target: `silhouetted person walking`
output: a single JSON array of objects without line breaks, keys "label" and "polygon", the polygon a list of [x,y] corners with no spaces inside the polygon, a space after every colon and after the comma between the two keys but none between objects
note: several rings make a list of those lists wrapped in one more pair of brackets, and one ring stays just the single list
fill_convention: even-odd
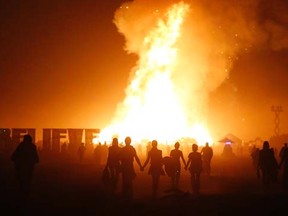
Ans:
[{"label": "silhouetted person walking", "polygon": [[161,150],[157,149],[158,142],[155,140],[153,140],[152,143],[152,148],[148,153],[147,159],[146,160],[141,170],[144,171],[144,169],[149,162],[150,160],[150,167],[148,173],[152,178],[152,190],[153,198],[156,198],[159,184],[159,180],[161,175],[165,175],[165,173],[163,169],[162,152]]},{"label": "silhouetted person walking", "polygon": [[11,160],[14,162],[16,174],[16,177],[19,183],[20,191],[20,192],[24,199],[25,198],[29,198],[33,174],[35,164],[39,163],[39,158],[36,146],[32,141],[32,137],[30,135],[26,134],[27,135],[24,135],[23,141],[17,146],[16,150],[12,153]]},{"label": "silhouetted person walking", "polygon": [[101,151],[101,159],[100,164],[106,165],[104,164],[106,163],[108,156],[108,148],[109,148],[106,142],[105,141],[103,146],[102,144]]},{"label": "silhouetted person walking", "polygon": [[188,161],[186,166],[185,167],[186,171],[189,166],[189,170],[191,175],[191,183],[192,189],[195,195],[197,195],[199,194],[200,184],[200,176],[202,169],[202,162],[201,153],[198,152],[198,146],[197,144],[193,144],[192,147],[192,151],[188,156]]},{"label": "silhouetted person walking", "polygon": [[260,150],[261,149],[257,148],[254,144],[251,150],[251,154],[250,155],[252,159],[252,163],[253,167],[256,171],[257,177],[260,177],[259,170],[257,168],[259,161],[259,154]]},{"label": "silhouetted person walking", "polygon": [[84,142],[83,144],[82,142],[78,149],[78,156],[81,163],[83,161],[86,149]]},{"label": "silhouetted person walking", "polygon": [[282,175],[282,187],[283,191],[287,193],[288,191],[288,149],[287,147],[284,151],[283,149],[283,154],[282,154],[280,163],[279,167],[280,169],[283,165],[284,167]]},{"label": "silhouetted person walking", "polygon": [[120,157],[122,176],[122,181],[123,185],[122,190],[124,199],[128,201],[132,199],[133,199],[133,180],[135,179],[136,175],[133,164],[134,160],[135,159],[140,168],[142,167],[138,156],[137,155],[135,148],[131,145],[131,138],[126,136],[125,141],[125,145],[120,151]]},{"label": "silhouetted person walking", "polygon": [[96,166],[100,166],[102,159],[102,144],[99,142],[95,148],[93,154],[95,159],[96,165]]},{"label": "silhouetted person walking", "polygon": [[178,189],[180,176],[181,170],[181,164],[180,159],[181,159],[185,167],[186,165],[186,164],[185,160],[183,156],[183,153],[180,149],[179,151],[180,143],[178,142],[176,142],[174,146],[176,148],[172,150],[171,149],[170,156],[172,158],[173,164],[174,169],[171,176],[172,186],[172,190],[176,190]]},{"label": "silhouetted person walking", "polygon": [[211,162],[213,155],[213,150],[211,146],[210,148],[208,141],[205,145],[205,147],[203,147],[201,151],[202,157],[203,166],[203,170],[207,176],[210,176],[211,168]]},{"label": "silhouetted person walking", "polygon": [[278,164],[276,160],[273,148],[270,148],[270,145],[268,141],[264,141],[263,146],[259,153],[258,169],[261,171],[262,182],[265,189],[268,189],[272,183],[273,183],[277,180]]},{"label": "silhouetted person walking", "polygon": [[279,153],[280,160],[282,160],[283,155],[284,156],[286,148],[287,149],[288,148],[287,143],[284,143],[284,144],[281,149]]},{"label": "silhouetted person walking", "polygon": [[110,175],[110,180],[111,190],[112,194],[114,194],[116,190],[118,182],[120,170],[120,152],[121,148],[119,146],[118,140],[117,138],[113,138],[111,146],[108,149],[108,155],[107,160],[106,167],[109,171]]}]

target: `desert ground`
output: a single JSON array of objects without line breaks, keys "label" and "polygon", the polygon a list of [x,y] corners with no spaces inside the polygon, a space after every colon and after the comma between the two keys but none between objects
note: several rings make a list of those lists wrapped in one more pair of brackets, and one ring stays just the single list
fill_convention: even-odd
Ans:
[{"label": "desert ground", "polygon": [[[279,180],[268,190],[264,190],[261,183],[261,179],[258,179],[249,155],[243,155],[227,160],[218,155],[214,155],[211,165],[212,169],[210,177],[203,175],[201,177],[200,196],[194,196],[190,184],[190,173],[182,168],[179,191],[169,191],[170,185],[170,177],[161,175],[158,198],[153,199],[151,195],[151,177],[147,174],[148,168],[143,172],[135,165],[137,175],[134,181],[134,198],[132,202],[124,202],[121,197],[121,178],[116,196],[112,196],[105,190],[105,184],[100,180],[104,164],[97,165],[92,158],[87,158],[81,162],[76,159],[65,160],[57,157],[46,159],[40,157],[40,163],[36,165],[30,199],[22,201],[19,197],[12,163],[8,158],[2,157],[1,174],[1,209],[4,215],[103,215],[147,215],[151,216],[168,215],[283,215],[287,212],[288,196],[282,192],[281,183],[281,169],[279,173]],[[145,159],[141,158],[142,164]]]}]

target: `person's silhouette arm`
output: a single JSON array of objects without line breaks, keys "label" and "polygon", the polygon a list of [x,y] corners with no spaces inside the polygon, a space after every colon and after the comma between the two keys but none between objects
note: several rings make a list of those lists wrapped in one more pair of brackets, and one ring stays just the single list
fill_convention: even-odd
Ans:
[{"label": "person's silhouette arm", "polygon": [[186,165],[185,168],[186,171],[191,162],[191,159],[189,157]]},{"label": "person's silhouette arm", "polygon": [[[105,167],[105,169],[107,169],[111,159],[111,150],[109,147],[108,151],[108,155]],[[120,158],[120,157],[119,156],[119,158]]]},{"label": "person's silhouette arm", "polygon": [[15,162],[17,160],[18,148],[12,153],[11,158],[11,160]]},{"label": "person's silhouette arm", "polygon": [[185,167],[186,167],[186,162],[183,155],[183,153],[182,151],[180,156]]},{"label": "person's silhouette arm", "polygon": [[135,155],[134,156],[136,161],[140,168],[141,170],[142,166],[140,160],[136,152],[136,149],[135,151]]},{"label": "person's silhouette arm", "polygon": [[21,151],[21,142],[16,148],[13,153],[12,152],[11,159],[12,161],[17,163],[19,156],[19,155]]},{"label": "person's silhouette arm", "polygon": [[149,151],[146,161],[145,160],[144,164],[141,168],[141,171],[145,171],[144,170],[146,166],[150,160],[151,159],[151,155]]}]

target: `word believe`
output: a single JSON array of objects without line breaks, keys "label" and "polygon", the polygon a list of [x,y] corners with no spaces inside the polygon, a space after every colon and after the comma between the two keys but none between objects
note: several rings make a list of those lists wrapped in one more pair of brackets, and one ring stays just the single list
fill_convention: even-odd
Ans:
[{"label": "word believe", "polygon": [[[87,145],[93,145],[92,141],[100,133],[100,129],[78,129],[70,128],[66,129],[62,128],[43,128],[42,131],[42,150],[45,151],[56,151],[56,152],[60,151],[61,139],[65,138],[70,141],[68,147],[70,150],[76,150],[83,141]],[[14,146],[18,144],[22,139],[25,134],[31,135],[34,142],[36,137],[36,128],[0,128],[0,136],[2,144],[0,145],[5,145],[3,144]]]}]

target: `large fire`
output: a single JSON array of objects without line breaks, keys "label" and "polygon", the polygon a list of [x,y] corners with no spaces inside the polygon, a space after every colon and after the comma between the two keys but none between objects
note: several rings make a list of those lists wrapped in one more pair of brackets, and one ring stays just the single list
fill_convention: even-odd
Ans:
[{"label": "large fire", "polygon": [[179,64],[179,59],[177,43],[181,34],[181,28],[186,16],[190,10],[190,6],[185,3],[181,2],[171,6],[163,14],[156,10],[154,14],[157,18],[157,23],[146,35],[142,43],[139,57],[139,61],[129,85],[126,90],[126,97],[120,106],[111,124],[102,130],[99,137],[99,141],[103,142],[105,141],[109,142],[113,137],[117,136],[121,142],[126,136],[130,136],[134,142],[140,143],[148,140],[157,139],[159,143],[171,145],[184,138],[193,138],[200,146],[207,142],[212,143],[212,139],[204,122],[191,122],[188,118],[189,114],[177,89],[182,89],[173,81],[173,76],[177,69],[174,65]]}]

